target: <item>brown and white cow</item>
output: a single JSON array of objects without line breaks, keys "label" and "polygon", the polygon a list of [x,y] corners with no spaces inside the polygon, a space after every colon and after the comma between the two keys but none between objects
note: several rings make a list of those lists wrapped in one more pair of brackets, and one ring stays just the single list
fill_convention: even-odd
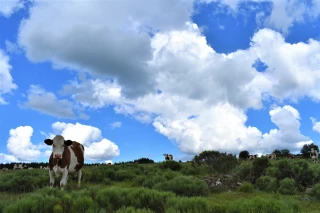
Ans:
[{"label": "brown and white cow", "polygon": [[162,154],[166,157],[165,158],[166,161],[173,160],[173,155],[171,154]]},{"label": "brown and white cow", "polygon": [[295,155],[293,154],[289,154],[287,157],[287,159],[292,159],[292,161],[295,157]]},{"label": "brown and white cow", "polygon": [[256,154],[254,155],[249,155],[249,159],[248,157],[249,160],[253,160],[259,156]]},{"label": "brown and white cow", "polygon": [[63,190],[67,182],[67,178],[69,173],[73,174],[78,172],[78,186],[80,186],[82,173],[82,168],[84,164],[84,146],[77,142],[69,140],[65,140],[63,136],[57,135],[52,139],[54,140],[49,139],[45,139],[44,142],[48,145],[52,146],[52,151],[51,155],[49,159],[49,169],[50,183],[50,187],[53,187],[54,183],[54,172],[58,176],[62,173],[62,177],[60,183],[61,190]]},{"label": "brown and white cow", "polygon": [[274,153],[270,154],[267,154],[266,157],[270,160],[276,160],[276,154]]},{"label": "brown and white cow", "polygon": [[318,153],[315,149],[314,151],[314,148],[311,148],[310,156],[311,158],[314,162],[315,163],[319,162],[318,161]]}]

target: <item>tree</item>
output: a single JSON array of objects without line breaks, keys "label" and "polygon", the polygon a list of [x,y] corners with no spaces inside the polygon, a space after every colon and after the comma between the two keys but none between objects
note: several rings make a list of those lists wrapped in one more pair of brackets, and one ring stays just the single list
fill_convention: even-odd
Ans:
[{"label": "tree", "polygon": [[231,170],[234,169],[237,163],[237,160],[235,155],[225,153],[221,153],[218,151],[204,151],[198,155],[195,156],[193,160],[196,164],[200,165],[201,164],[205,164],[210,167],[217,172],[226,173]]},{"label": "tree", "polygon": [[248,159],[249,157],[249,152],[245,150],[243,152],[242,150],[239,154],[239,159],[244,160]]},{"label": "tree", "polygon": [[303,157],[308,158],[310,157],[311,148],[312,148],[316,151],[319,152],[319,150],[318,146],[313,143],[309,144],[305,144],[302,148],[300,152],[303,156]]},{"label": "tree", "polygon": [[277,157],[278,155],[279,157],[282,156],[282,152],[279,150],[277,149],[272,152],[275,153]]},{"label": "tree", "polygon": [[284,157],[288,157],[290,155],[290,151],[288,149],[285,149],[281,150],[281,156]]}]

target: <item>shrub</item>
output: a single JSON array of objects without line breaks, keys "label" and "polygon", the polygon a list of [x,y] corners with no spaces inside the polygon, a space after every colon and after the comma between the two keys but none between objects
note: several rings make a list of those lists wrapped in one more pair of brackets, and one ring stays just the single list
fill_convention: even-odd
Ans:
[{"label": "shrub", "polygon": [[237,164],[237,159],[234,155],[225,153],[221,153],[217,151],[204,151],[198,155],[195,156],[193,160],[197,165],[205,164],[210,167],[211,167],[213,171],[215,171],[219,173],[226,173],[234,169]]},{"label": "shrub", "polygon": [[313,187],[312,191],[312,195],[318,199],[320,200],[320,184],[317,184]]},{"label": "shrub", "polygon": [[278,188],[277,179],[273,177],[267,176],[263,176],[259,177],[256,181],[256,186],[261,190],[263,190],[267,192],[275,192]]},{"label": "shrub", "polygon": [[144,209],[137,209],[131,206],[129,207],[123,207],[117,210],[116,213],[154,213],[150,210]]},{"label": "shrub", "polygon": [[181,170],[182,167],[181,164],[175,161],[167,161],[160,164],[160,166],[161,169],[170,169],[174,171],[178,171]]},{"label": "shrub", "polygon": [[78,213],[86,213],[90,208],[94,207],[94,203],[91,197],[87,197],[83,196],[84,197],[79,197],[78,200],[77,198],[73,204],[73,211],[71,212]]},{"label": "shrub", "polygon": [[254,192],[254,188],[252,184],[248,182],[246,182],[244,183],[236,189],[240,192],[248,193],[252,193]]},{"label": "shrub", "polygon": [[177,176],[171,180],[161,183],[155,185],[154,188],[157,189],[167,191],[171,191],[177,194],[177,195],[188,196],[201,196],[206,195],[210,192],[209,191],[208,187],[204,181],[197,179],[193,177],[183,176]]},{"label": "shrub", "polygon": [[207,201],[198,197],[188,198],[181,198],[176,197],[178,198],[173,198],[168,201],[168,207],[166,211],[168,213],[176,213],[185,212],[185,213],[189,212],[204,213],[208,213],[209,211],[208,205]]},{"label": "shrub", "polygon": [[165,177],[159,175],[148,177],[147,180],[146,178],[142,184],[143,187],[151,188],[155,187],[153,186],[156,185],[156,184],[165,182],[167,179]]},{"label": "shrub", "polygon": [[296,193],[296,184],[294,180],[289,178],[287,178],[283,179],[280,183],[280,185],[279,190],[278,190],[280,194],[291,195],[297,194]]},{"label": "shrub", "polygon": [[235,169],[238,176],[243,180],[245,180],[248,176],[250,173],[251,169],[251,165],[247,163],[243,163],[237,167],[235,168],[237,169]]},{"label": "shrub", "polygon": [[262,158],[258,158],[254,159],[253,163],[252,164],[253,179],[252,182],[255,182],[256,179],[263,175],[265,175],[266,169],[268,168],[269,164],[269,160],[265,157],[260,157]]},{"label": "shrub", "polygon": [[124,170],[120,170],[118,171],[117,171],[115,175],[116,177],[115,179],[118,181],[128,180],[132,180],[134,178],[134,174],[133,174],[129,171]]},{"label": "shrub", "polygon": [[153,164],[154,162],[154,161],[148,158],[141,158],[133,161],[135,162],[133,163],[146,164]]}]

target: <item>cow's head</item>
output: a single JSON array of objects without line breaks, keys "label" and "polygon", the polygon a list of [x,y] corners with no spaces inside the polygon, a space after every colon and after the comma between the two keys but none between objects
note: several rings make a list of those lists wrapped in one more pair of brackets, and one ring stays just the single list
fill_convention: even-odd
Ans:
[{"label": "cow's head", "polygon": [[73,142],[70,140],[64,140],[64,137],[60,135],[58,135],[54,137],[53,140],[49,139],[45,139],[44,142],[46,144],[51,146],[52,144],[52,148],[53,158],[56,159],[61,159],[65,146],[70,146]]}]

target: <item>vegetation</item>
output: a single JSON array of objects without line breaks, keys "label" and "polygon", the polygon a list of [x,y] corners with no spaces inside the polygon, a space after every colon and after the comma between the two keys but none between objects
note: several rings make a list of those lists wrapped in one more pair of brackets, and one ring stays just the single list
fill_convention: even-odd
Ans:
[{"label": "vegetation", "polygon": [[[214,151],[207,151],[195,157],[195,163],[170,161],[157,163],[153,163],[148,159],[141,158],[139,162],[135,161],[120,163],[116,165],[101,165],[87,164],[84,169],[82,185],[78,189],[76,179],[69,178],[68,183],[64,191],[59,190],[58,184],[61,177],[56,177],[56,184],[54,188],[49,188],[49,179],[48,170],[35,169],[31,170],[18,170],[0,171],[0,212],[11,213],[46,212],[51,213],[82,212],[143,213],[160,212],[176,213],[180,212],[219,213],[245,213],[249,212],[280,213],[317,212],[320,207],[320,164],[313,164],[311,159],[297,159],[293,160],[281,159],[271,161],[264,157],[249,161],[237,162],[234,156]],[[305,193],[306,188],[313,188],[310,194]],[[217,180],[221,181],[222,185],[217,185]]]}]

